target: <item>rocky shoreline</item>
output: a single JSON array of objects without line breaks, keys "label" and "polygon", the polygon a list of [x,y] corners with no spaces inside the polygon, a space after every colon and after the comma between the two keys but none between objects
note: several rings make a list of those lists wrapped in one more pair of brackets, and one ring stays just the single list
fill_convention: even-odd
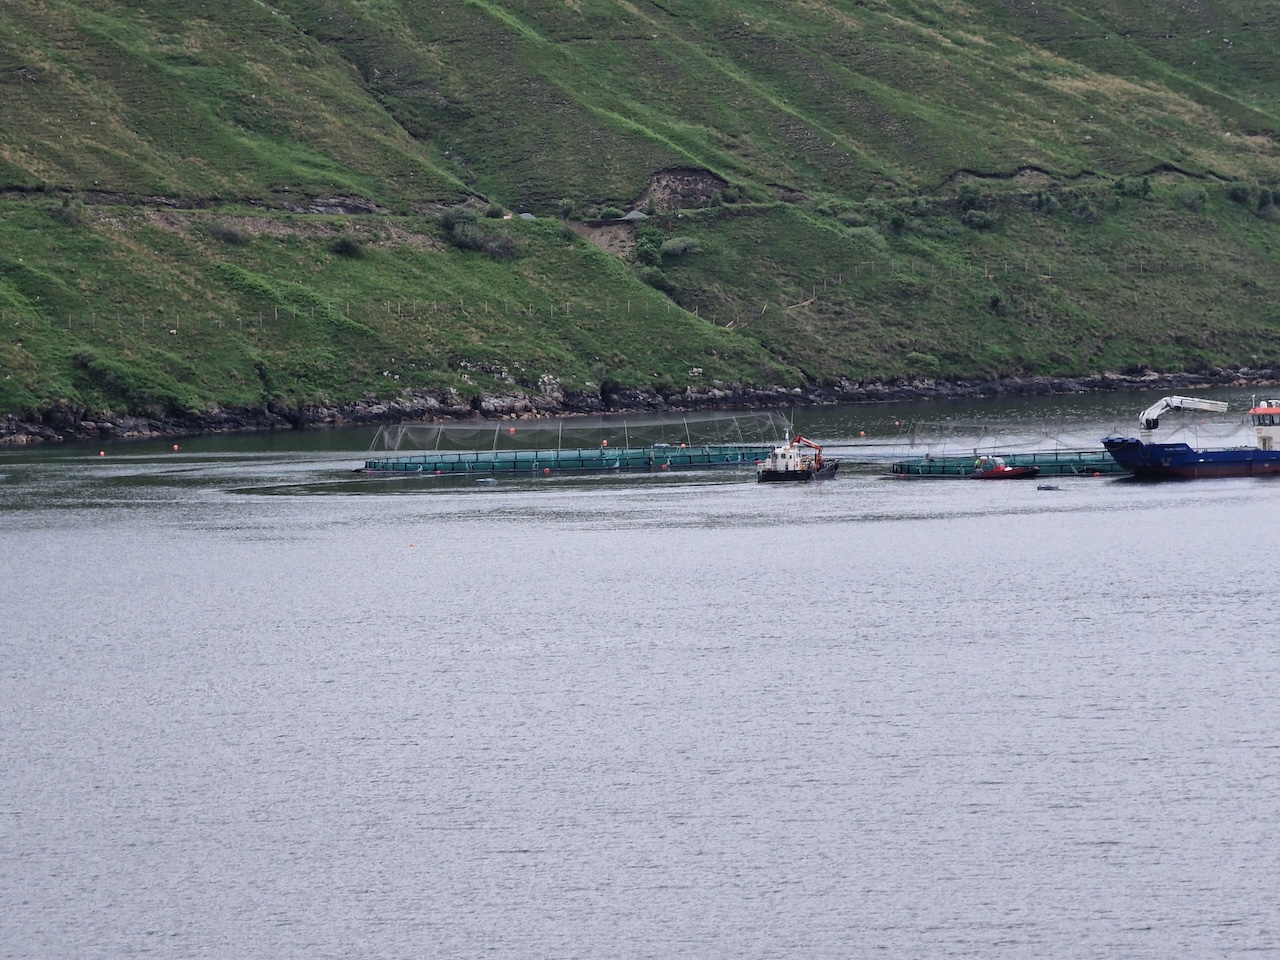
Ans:
[{"label": "rocky shoreline", "polygon": [[268,407],[216,408],[192,417],[126,416],[92,418],[68,405],[49,409],[33,420],[9,415],[0,421],[0,446],[95,440],[177,437],[206,433],[247,432],[418,422],[517,419],[610,413],[760,409],[852,403],[1056,395],[1105,392],[1194,390],[1212,387],[1266,388],[1280,386],[1280,369],[1237,368],[1197,373],[1100,374],[1083,377],[1014,377],[997,379],[927,380],[878,382],[842,380],[833,384],[801,388],[733,386],[713,383],[665,396],[652,391],[615,387],[596,393],[509,394],[464,398],[455,391],[408,393],[389,401],[370,394],[353,403],[292,409],[279,404]]}]

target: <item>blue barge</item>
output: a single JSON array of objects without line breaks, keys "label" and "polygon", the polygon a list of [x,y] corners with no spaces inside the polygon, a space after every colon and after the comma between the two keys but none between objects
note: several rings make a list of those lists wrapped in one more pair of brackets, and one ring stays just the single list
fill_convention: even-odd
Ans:
[{"label": "blue barge", "polygon": [[1197,450],[1186,443],[1153,443],[1151,437],[1163,413],[1170,410],[1189,409],[1223,412],[1227,407],[1226,402],[1184,397],[1165,397],[1140,415],[1140,437],[1108,437],[1103,440],[1103,446],[1120,467],[1137,478],[1148,480],[1262,476],[1280,475],[1280,400],[1264,400],[1249,410],[1249,414],[1255,435],[1255,445]]}]

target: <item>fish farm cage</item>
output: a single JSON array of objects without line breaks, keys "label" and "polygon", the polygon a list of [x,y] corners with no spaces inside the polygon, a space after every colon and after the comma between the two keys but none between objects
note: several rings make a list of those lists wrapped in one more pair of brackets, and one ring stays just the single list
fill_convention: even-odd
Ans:
[{"label": "fish farm cage", "polygon": [[778,412],[755,413],[577,417],[548,420],[506,420],[477,423],[400,424],[383,426],[374,437],[372,454],[380,447],[386,454],[365,460],[363,471],[373,473],[444,475],[541,474],[752,467],[787,438],[791,423]]},{"label": "fish farm cage", "polygon": [[[1097,452],[1090,450],[1053,450],[1018,453],[996,453],[1010,467],[1038,466],[1040,476],[1094,476],[1102,474],[1122,474],[1126,472],[1104,450]],[[927,456],[893,460],[888,467],[888,472],[899,477],[970,477],[975,469],[975,456],[971,454],[955,456]]]},{"label": "fish farm cage", "polygon": [[1038,431],[1026,425],[992,422],[920,421],[911,425],[902,438],[904,445],[887,465],[886,473],[901,478],[966,478],[972,475],[978,457],[1001,457],[1009,467],[1038,467],[1040,476],[1093,476],[1125,473],[1096,439],[1061,428],[1053,429],[1043,425]]}]

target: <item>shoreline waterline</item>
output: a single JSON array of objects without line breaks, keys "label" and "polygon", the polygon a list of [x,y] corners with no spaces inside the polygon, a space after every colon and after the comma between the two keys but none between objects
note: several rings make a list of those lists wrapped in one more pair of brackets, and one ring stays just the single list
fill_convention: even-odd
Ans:
[{"label": "shoreline waterline", "polygon": [[222,407],[186,416],[147,415],[97,416],[70,405],[53,406],[28,419],[10,414],[0,421],[0,447],[96,440],[132,440],[228,433],[253,433],[421,422],[497,421],[609,414],[808,408],[832,405],[951,400],[969,400],[1147,391],[1262,388],[1280,385],[1280,369],[1220,368],[1204,373],[1099,374],[1080,377],[1012,377],[985,379],[886,381],[852,381],[802,388],[712,385],[665,396],[652,391],[625,388],[595,393],[478,395],[467,399],[453,390],[440,392],[410,391],[387,401],[369,393],[361,400],[333,405]]}]

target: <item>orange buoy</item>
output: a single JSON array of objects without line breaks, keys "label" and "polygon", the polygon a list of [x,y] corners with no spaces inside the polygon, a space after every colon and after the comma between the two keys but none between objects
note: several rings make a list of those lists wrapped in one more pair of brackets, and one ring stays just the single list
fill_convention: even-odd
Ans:
[{"label": "orange buoy", "polygon": [[509,433],[510,434],[514,434],[516,431],[515,427],[510,427],[508,431]]},{"label": "orange buoy", "polygon": [[100,457],[105,457],[105,451],[100,451],[99,454]]},{"label": "orange buoy", "polygon": [[859,434],[860,437],[864,437],[866,436],[866,432],[864,431],[860,431]]},{"label": "orange buoy", "polygon": [[179,451],[179,446],[178,444],[174,444],[172,449],[176,452]]},{"label": "orange buoy", "polygon": [[602,447],[607,447],[608,445],[608,440],[606,439],[602,441]]}]

